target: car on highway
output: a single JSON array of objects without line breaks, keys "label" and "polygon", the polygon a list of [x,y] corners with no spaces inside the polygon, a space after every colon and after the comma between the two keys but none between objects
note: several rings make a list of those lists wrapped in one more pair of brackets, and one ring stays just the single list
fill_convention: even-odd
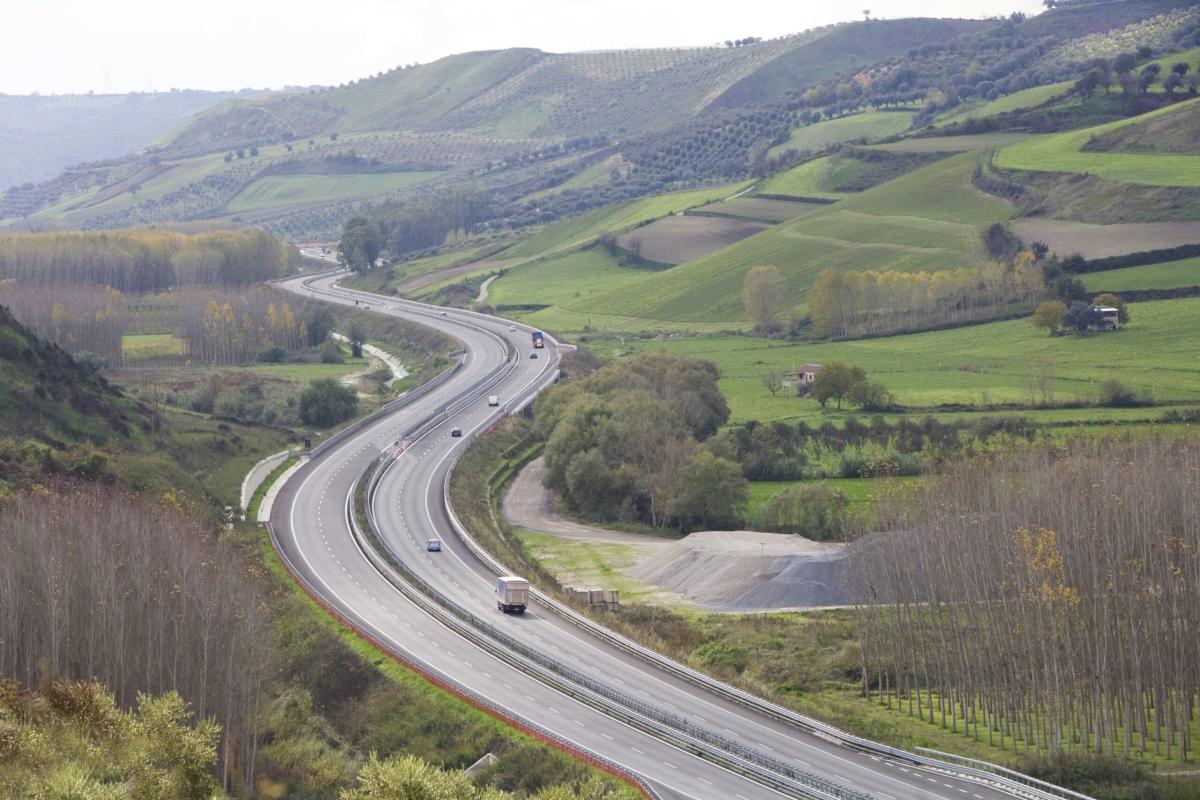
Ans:
[{"label": "car on highway", "polygon": [[447,312],[445,311],[440,311],[439,314],[441,316],[447,316]]},{"label": "car on highway", "polygon": [[436,538],[432,538],[427,541],[426,549],[430,552],[440,552],[442,548],[441,541]]},{"label": "car on highway", "polygon": [[514,332],[517,330],[515,325],[511,325],[509,326],[509,330],[510,332]]},{"label": "car on highway", "polygon": [[462,437],[462,431],[460,427],[456,426],[451,428],[450,435],[452,437]]},{"label": "car on highway", "polygon": [[531,358],[529,359],[538,359],[538,354],[535,352],[531,352],[529,357]]}]

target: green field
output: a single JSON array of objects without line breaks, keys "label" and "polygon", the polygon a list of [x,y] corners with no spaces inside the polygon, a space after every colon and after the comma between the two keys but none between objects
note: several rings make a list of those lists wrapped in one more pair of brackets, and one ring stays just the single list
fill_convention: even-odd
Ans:
[{"label": "green field", "polygon": [[1075,81],[1064,81],[1056,83],[1033,87],[1000,97],[992,101],[978,105],[955,109],[935,123],[936,128],[971,119],[983,119],[1022,109],[1037,108],[1057,96],[1064,95],[1072,89]]},{"label": "green field", "polygon": [[[822,481],[831,488],[843,492],[849,500],[853,509],[864,508],[872,504],[879,494],[914,485],[918,479],[913,477],[901,477],[888,479],[870,478],[841,478],[827,479]],[[778,492],[801,483],[813,483],[809,481],[751,481],[749,485],[748,513],[755,514]]]},{"label": "green field", "polygon": [[573,251],[544,260],[534,261],[508,270],[489,286],[488,303],[502,310],[509,305],[546,305],[585,310],[591,298],[598,294],[616,287],[635,286],[652,275],[650,271],[621,267],[616,260],[600,247]]},{"label": "green field", "polygon": [[605,233],[619,233],[645,222],[712,202],[730,197],[748,186],[747,182],[654,196],[603,207],[578,217],[555,224],[497,255],[501,258],[534,257],[563,251],[592,241]]},{"label": "green field", "polygon": [[794,130],[787,141],[772,148],[769,154],[777,155],[787,150],[793,150],[819,152],[831,146],[861,139],[874,140],[898,134],[911,127],[913,114],[908,112],[873,111],[826,120]]},{"label": "green field", "polygon": [[1089,292],[1109,291],[1114,292],[1133,290],[1161,290],[1200,285],[1200,257],[1086,274],[1080,277]]},{"label": "green field", "polygon": [[[720,387],[731,405],[731,422],[825,416],[817,402],[780,393],[773,398],[760,381],[765,372],[842,359],[864,367],[870,376],[886,385],[903,405],[931,406],[943,403],[979,404],[1029,401],[1030,382],[1044,372],[1053,379],[1053,400],[1060,403],[1095,398],[1103,381],[1115,377],[1134,389],[1151,391],[1155,400],[1200,400],[1200,337],[1195,336],[1195,321],[1200,313],[1200,297],[1132,304],[1130,324],[1117,332],[1084,336],[1051,337],[1022,319],[962,328],[866,340],[826,343],[789,343],[734,336],[690,338],[658,342],[640,341],[623,346],[620,351],[663,348],[713,360],[721,370]],[[1030,413],[1045,422],[1096,419],[1150,420],[1159,416],[1161,409],[1071,409]],[[595,351],[604,358],[617,352],[598,345]]]},{"label": "green field", "polygon": [[999,147],[1029,138],[1030,134],[1003,131],[988,133],[945,136],[932,136],[916,138],[908,138],[895,142],[868,146],[868,149],[899,153],[943,153],[962,152]]},{"label": "green field", "polygon": [[799,197],[837,200],[850,196],[850,193],[833,191],[824,188],[824,183],[832,167],[833,158],[828,156],[811,160],[775,174],[761,182],[756,188],[757,194],[773,194]]},{"label": "green field", "polygon": [[937,162],[841,202],[770,229],[697,260],[655,274],[643,280],[591,298],[585,310],[600,319],[617,319],[654,320],[669,326],[721,325],[737,329],[745,324],[739,295],[746,269],[757,264],[776,264],[789,280],[789,302],[802,309],[808,288],[819,272],[827,268],[893,270],[932,270],[956,268],[986,261],[981,234],[985,225],[1010,218],[1014,210],[1007,202],[981,192],[970,183],[977,156],[969,153]]},{"label": "green field", "polygon": [[1093,138],[1129,125],[1176,113],[1186,113],[1199,99],[1182,102],[1136,117],[1080,130],[1030,138],[1004,147],[996,153],[995,163],[999,168],[1031,171],[1089,173],[1113,181],[1146,185],[1200,187],[1200,155],[1172,154],[1143,154],[1112,152],[1086,152],[1081,149]]},{"label": "green field", "polygon": [[184,354],[184,342],[173,335],[174,334],[135,334],[122,337],[122,357],[126,362],[162,356],[175,356]]},{"label": "green field", "polygon": [[346,175],[277,175],[260,178],[247,186],[228,203],[229,211],[245,211],[376,194],[412,186],[441,173],[435,172],[394,172]]}]

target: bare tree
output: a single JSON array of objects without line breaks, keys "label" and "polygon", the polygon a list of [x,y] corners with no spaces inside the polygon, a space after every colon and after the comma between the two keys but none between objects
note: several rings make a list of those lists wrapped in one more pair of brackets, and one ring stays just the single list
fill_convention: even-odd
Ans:
[{"label": "bare tree", "polygon": [[1200,593],[1200,496],[1194,485],[1200,470],[1200,443],[1193,439],[1143,437],[1080,441],[1067,445],[1007,453],[952,468],[885,524],[892,530],[858,561],[863,600],[859,613],[864,693],[890,706],[991,744],[1024,752],[1091,751],[1133,756],[1149,752],[1185,759],[1191,754],[1196,706],[1200,698]]},{"label": "bare tree", "polygon": [[783,374],[779,371],[769,371],[761,376],[761,380],[773,397],[783,388]]}]

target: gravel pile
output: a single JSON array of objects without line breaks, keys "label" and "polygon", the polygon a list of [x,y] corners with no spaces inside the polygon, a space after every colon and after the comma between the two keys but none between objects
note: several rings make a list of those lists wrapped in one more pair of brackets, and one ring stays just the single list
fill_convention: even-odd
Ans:
[{"label": "gravel pile", "polygon": [[748,531],[709,531],[695,533],[667,546],[631,570],[630,576],[681,594],[705,606],[721,610],[756,610],[846,605],[852,601],[848,555],[861,544],[819,543],[796,536]]}]

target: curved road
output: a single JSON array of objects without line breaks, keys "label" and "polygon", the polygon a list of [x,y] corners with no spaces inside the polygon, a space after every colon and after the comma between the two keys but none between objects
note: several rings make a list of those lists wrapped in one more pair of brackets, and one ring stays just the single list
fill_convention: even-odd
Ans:
[{"label": "curved road", "polygon": [[[373,422],[321,452],[296,472],[281,490],[270,515],[276,542],[295,573],[325,604],[385,646],[491,701],[510,716],[534,722],[585,752],[596,753],[651,783],[666,798],[765,798],[785,795],[637,730],[534,679],[459,636],[402,596],[362,553],[349,530],[346,507],[355,482],[380,453],[397,447],[402,432],[466,391],[508,359],[511,369],[498,383],[450,408],[451,416],[408,447],[386,471],[375,494],[375,512],[384,545],[423,580],[477,616],[492,620],[496,629],[606,686],[799,770],[814,773],[854,791],[884,800],[935,798],[994,800],[1013,796],[987,785],[853,751],[729,702],[623,652],[535,604],[524,616],[502,615],[495,606],[495,576],[455,535],[442,498],[447,472],[471,436],[499,417],[503,408],[553,380],[558,359],[558,345],[551,340],[533,361],[528,328],[495,318],[340,289],[335,275],[283,283],[291,291],[428,324],[452,336],[464,345],[463,365],[452,378],[402,409]],[[443,552],[427,553],[424,543],[433,536],[443,540]],[[487,407],[488,394],[500,395],[502,409]],[[463,438],[448,436],[451,425],[463,428]]]}]

